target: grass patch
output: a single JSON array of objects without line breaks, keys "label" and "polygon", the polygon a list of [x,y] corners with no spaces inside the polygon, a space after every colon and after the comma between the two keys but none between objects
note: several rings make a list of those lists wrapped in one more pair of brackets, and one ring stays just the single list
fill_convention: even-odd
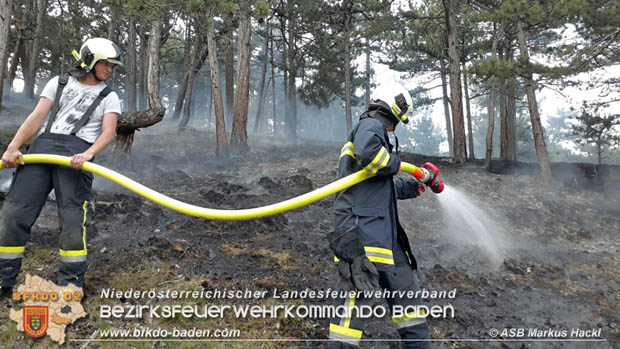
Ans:
[{"label": "grass patch", "polygon": [[224,244],[220,245],[220,250],[225,253],[227,254],[235,257],[249,254],[249,249],[248,245],[235,245],[235,246],[228,244]]},{"label": "grass patch", "polygon": [[299,269],[291,264],[292,260],[291,251],[288,250],[284,251],[275,251],[263,248],[256,250],[252,249],[247,245],[236,245],[222,244],[219,249],[226,254],[234,257],[238,257],[243,255],[266,258],[275,263],[278,264],[283,271],[295,271]]},{"label": "grass patch", "polygon": [[9,311],[4,311],[0,317],[2,321],[3,325],[0,329],[0,347],[8,346],[8,345],[16,342],[18,336],[18,332],[16,327],[17,323],[9,319]]},{"label": "grass patch", "polygon": [[286,271],[288,269],[292,268],[292,266],[288,264],[291,260],[291,255],[290,251],[277,252],[275,251],[264,249],[260,249],[252,253],[255,256],[265,257],[277,263],[282,269]]},{"label": "grass patch", "polygon": [[[202,277],[178,278],[179,269],[172,263],[155,263],[149,262],[129,267],[124,271],[98,275],[98,279],[105,279],[105,283],[96,285],[95,294],[91,294],[82,304],[90,316],[82,321],[90,322],[85,331],[84,326],[68,326],[67,335],[71,334],[72,338],[89,338],[94,328],[100,331],[120,329],[129,330],[132,335],[136,327],[167,330],[168,336],[164,342],[159,338],[147,337],[145,342],[136,341],[118,342],[97,342],[96,346],[102,348],[152,348],[154,343],[159,347],[180,349],[189,348],[276,348],[286,344],[277,342],[251,342],[243,339],[260,339],[295,338],[314,331],[313,322],[306,319],[285,319],[282,312],[278,318],[255,318],[249,315],[237,317],[232,309],[225,310],[224,315],[204,318],[192,317],[188,318],[178,315],[174,318],[150,318],[148,309],[144,310],[141,318],[132,319],[124,318],[101,319],[99,315],[101,305],[152,305],[161,307],[167,305],[189,305],[198,307],[197,314],[203,314],[205,305],[231,306],[242,304],[269,307],[273,305],[303,304],[303,300],[289,300],[268,298],[260,299],[227,299],[199,298],[155,299],[151,298],[129,299],[125,300],[101,298],[101,288],[113,287],[118,291],[125,291],[129,289],[142,292],[151,290],[160,291],[200,291],[204,288]],[[220,246],[239,254],[266,258],[284,266],[292,260],[290,252],[276,252],[265,249],[250,251],[237,246]],[[193,342],[177,340],[171,336],[175,328],[179,330],[211,330],[211,337],[203,337],[187,338],[201,340]],[[21,341],[24,335],[16,332],[13,324],[13,332],[7,331],[3,336],[0,346]],[[218,289],[242,286],[235,284],[231,286],[223,280],[216,285]],[[218,330],[227,330],[229,334],[217,337],[212,334]],[[69,346],[81,345],[81,342],[67,342]],[[114,339],[111,337],[101,337],[95,339]],[[224,341],[227,339],[233,339],[241,341]],[[55,344],[49,341],[49,345]]]},{"label": "grass patch", "polygon": [[32,268],[36,266],[40,267],[42,265],[51,265],[56,266],[58,262],[58,258],[56,250],[35,248],[28,248],[27,246],[24,256],[22,260],[22,273],[27,272],[32,272]]}]

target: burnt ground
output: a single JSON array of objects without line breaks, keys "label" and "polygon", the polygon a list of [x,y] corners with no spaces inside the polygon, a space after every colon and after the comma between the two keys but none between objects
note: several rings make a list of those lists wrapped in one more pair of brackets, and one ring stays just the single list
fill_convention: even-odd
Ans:
[{"label": "burnt ground", "polygon": [[[489,241],[479,240],[477,229],[467,229],[467,217],[453,225],[438,196],[428,192],[419,198],[400,203],[400,216],[419,264],[419,281],[426,290],[457,290],[455,299],[425,299],[426,305],[453,305],[454,318],[428,320],[437,345],[450,348],[600,348],[620,347],[620,189],[617,172],[594,184],[584,180],[576,168],[572,177],[566,169],[552,185],[545,185],[528,169],[494,167],[494,173],[483,171],[477,163],[459,167],[443,159],[432,159],[403,153],[403,160],[417,164],[432,160],[439,166],[448,188],[457,189],[485,215],[484,227],[497,248],[494,256],[489,253]],[[69,327],[66,334],[73,339],[92,338],[93,331],[112,327],[169,326],[241,329],[241,339],[284,339],[260,343],[228,342],[238,347],[322,346],[326,343],[312,340],[328,337],[328,319],[223,319],[193,323],[186,320],[103,320],[97,315],[100,304],[151,304],[146,300],[101,300],[100,291],[105,288],[148,290],[152,288],[180,290],[248,289],[257,290],[320,290],[335,286],[336,274],[325,237],[331,226],[331,198],[276,216],[246,221],[213,221],[187,216],[157,205],[102,178],[97,178],[87,224],[89,261],[84,304],[90,316]],[[116,159],[109,150],[96,161],[175,199],[205,207],[236,209],[263,206],[296,196],[334,181],[340,145],[305,142],[289,146],[269,138],[251,138],[251,153],[222,161],[214,156],[214,134],[190,129],[182,133],[154,129],[138,132],[132,154]],[[19,282],[27,272],[54,280],[57,261],[58,222],[54,200],[49,200],[33,229]],[[489,329],[530,328],[541,330],[601,329],[601,342],[530,341],[490,337]],[[34,340],[16,331],[8,319],[9,300],[4,302],[0,332],[0,346],[32,345],[45,346],[52,344],[49,340]],[[388,319],[369,321],[363,337],[374,340],[398,338]],[[394,348],[394,342],[363,342],[365,348]],[[288,303],[326,304],[328,299],[304,299]],[[122,347],[121,343],[95,342],[90,347]],[[275,299],[233,301],[271,305]],[[233,300],[213,300],[212,304],[232,304]],[[153,346],[179,346],[165,342],[153,342]],[[446,191],[446,200],[456,197]],[[82,346],[83,342],[72,342],[72,346]]]}]

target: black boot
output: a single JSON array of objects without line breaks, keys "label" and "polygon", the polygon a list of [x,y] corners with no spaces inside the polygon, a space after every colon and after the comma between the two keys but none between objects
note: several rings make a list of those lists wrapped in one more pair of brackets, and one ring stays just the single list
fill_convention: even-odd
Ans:
[{"label": "black boot", "polygon": [[0,287],[0,300],[2,300],[6,298],[11,298],[13,293],[13,288],[11,287],[6,287],[2,286],[4,287]]}]

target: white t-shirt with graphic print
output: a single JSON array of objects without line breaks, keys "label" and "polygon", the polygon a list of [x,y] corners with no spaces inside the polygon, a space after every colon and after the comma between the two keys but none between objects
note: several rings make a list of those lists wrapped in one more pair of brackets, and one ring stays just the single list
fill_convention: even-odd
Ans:
[{"label": "white t-shirt with graphic print", "polygon": [[[104,82],[101,82],[97,85],[88,85],[80,83],[75,77],[69,77],[67,85],[63,89],[58,113],[51,129],[51,133],[62,134],[70,134],[73,128],[100,93],[106,86]],[[76,136],[90,143],[94,143],[96,139],[102,132],[102,127],[103,115],[107,113],[117,113],[120,117],[121,111],[121,107],[119,98],[116,92],[110,92],[95,109],[91,115],[88,123],[81,128],[76,134]],[[40,96],[54,101],[58,87],[58,76],[51,79],[45,86]],[[49,118],[48,114],[47,119],[41,128],[38,134],[42,134],[45,131]]]}]

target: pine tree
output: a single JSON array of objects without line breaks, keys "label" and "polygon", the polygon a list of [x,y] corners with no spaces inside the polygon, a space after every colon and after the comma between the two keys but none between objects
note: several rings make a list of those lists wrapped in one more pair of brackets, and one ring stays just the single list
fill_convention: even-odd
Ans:
[{"label": "pine tree", "polygon": [[595,146],[598,164],[602,164],[603,154],[607,149],[620,146],[620,136],[617,131],[620,131],[620,114],[607,115],[601,116],[596,111],[589,111],[585,108],[583,108],[580,115],[573,118],[579,123],[572,126],[573,133],[581,138],[576,141],[581,145],[590,144]]}]

